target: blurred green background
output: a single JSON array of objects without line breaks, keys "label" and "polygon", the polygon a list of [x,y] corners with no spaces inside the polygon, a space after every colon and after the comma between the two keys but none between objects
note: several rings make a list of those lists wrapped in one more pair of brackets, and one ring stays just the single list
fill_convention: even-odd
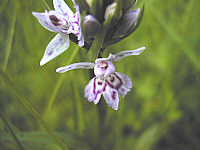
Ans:
[{"label": "blurred green background", "polygon": [[[115,63],[116,71],[128,74],[133,81],[134,86],[124,99],[120,99],[119,110],[115,111],[108,107],[103,99],[100,104],[96,105],[88,102],[84,95],[84,88],[90,80],[88,70],[76,70],[61,74],[55,72],[56,68],[72,63],[86,60],[87,52],[71,42],[70,48],[61,55],[49,63],[41,67],[39,66],[39,62],[49,41],[56,35],[46,30],[45,30],[31,14],[32,11],[43,12],[45,8],[44,3],[39,0],[0,0],[0,64],[1,68],[0,85],[0,111],[1,115],[0,124],[0,150],[13,150],[17,149],[22,150],[60,150],[60,147],[72,150],[120,150],[124,149],[129,150],[200,150],[200,53],[199,49],[200,45],[200,14],[199,12],[200,4],[198,0],[148,0],[144,1],[145,5],[145,10],[142,22],[139,28],[130,36],[124,40],[107,48],[104,54],[106,58],[110,52],[115,53],[124,50],[137,48],[145,45],[148,48],[139,56],[128,57],[119,62]],[[104,112],[104,119],[99,114],[99,110],[103,108]],[[46,0],[47,4],[52,8],[52,0]],[[33,106],[29,105],[30,102]]]}]

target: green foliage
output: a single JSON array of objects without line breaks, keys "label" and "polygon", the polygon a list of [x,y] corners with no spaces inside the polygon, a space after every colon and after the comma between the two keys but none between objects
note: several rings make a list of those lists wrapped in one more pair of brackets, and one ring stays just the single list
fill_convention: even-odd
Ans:
[{"label": "green foliage", "polygon": [[[110,52],[116,53],[122,50],[133,49],[143,46],[147,47],[143,54],[126,58],[119,62],[116,62],[116,71],[128,74],[133,81],[133,88],[124,99],[120,98],[119,111],[112,110],[105,103],[103,98],[98,106],[88,102],[84,95],[84,88],[90,79],[88,70],[76,70],[61,74],[55,72],[56,68],[75,62],[84,61],[88,60],[88,54],[86,50],[71,42],[70,48],[56,59],[41,67],[39,66],[39,62],[44,52],[46,46],[55,34],[48,31],[41,27],[35,18],[31,14],[32,11],[42,12],[48,7],[53,8],[52,4],[52,0],[40,1],[28,0],[5,0],[1,2],[0,11],[0,18],[1,22],[0,31],[0,111],[3,116],[0,120],[0,149],[7,150],[15,149],[38,150],[58,150],[62,149],[87,150],[119,150],[123,149],[134,150],[178,150],[199,149],[199,144],[200,104],[199,100],[200,96],[199,92],[200,86],[200,58],[199,46],[200,34],[199,30],[200,22],[199,10],[200,4],[197,0],[182,0],[178,2],[173,0],[163,1],[150,0],[144,1],[145,7],[144,16],[140,26],[137,31],[127,38],[114,45],[108,47],[103,51],[106,58]],[[101,47],[102,43],[102,38],[101,42],[95,41],[93,48],[94,52],[96,47]],[[65,1],[71,6],[71,1]],[[124,7],[128,5],[123,3]],[[91,53],[96,56],[97,53]]]}]

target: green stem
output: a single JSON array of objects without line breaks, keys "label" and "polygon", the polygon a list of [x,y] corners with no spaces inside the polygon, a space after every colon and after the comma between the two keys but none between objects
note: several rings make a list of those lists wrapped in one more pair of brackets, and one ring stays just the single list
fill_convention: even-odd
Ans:
[{"label": "green stem", "polygon": [[23,95],[19,93],[16,87],[13,83],[10,78],[2,69],[1,67],[0,70],[0,75],[4,80],[7,84],[7,85],[10,89],[10,90],[17,98],[26,108],[37,120],[41,127],[43,127],[43,128],[51,137],[55,142],[59,146],[64,150],[68,150],[63,142],[54,132],[46,123],[42,118],[38,112],[29,102]]},{"label": "green stem", "polygon": [[88,57],[91,62],[94,62],[95,60],[98,56],[100,52],[100,50],[103,44],[105,35],[106,35],[106,30],[107,32],[106,28],[102,27],[102,31],[101,29],[97,34],[96,38],[93,43],[91,48],[90,49],[88,53]]}]

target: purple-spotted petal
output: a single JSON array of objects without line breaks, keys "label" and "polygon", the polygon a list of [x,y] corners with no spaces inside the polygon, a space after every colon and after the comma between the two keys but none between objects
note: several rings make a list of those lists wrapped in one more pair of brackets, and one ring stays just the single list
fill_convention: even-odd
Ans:
[{"label": "purple-spotted petal", "polygon": [[83,62],[79,63],[76,63],[72,64],[62,67],[61,67],[57,69],[56,68],[56,72],[63,73],[70,70],[74,69],[78,69],[82,68],[85,69],[89,69],[94,68],[95,64],[90,62]]},{"label": "purple-spotted petal", "polygon": [[95,105],[96,104],[99,102],[99,101],[102,93],[106,90],[106,86],[104,78],[102,78],[94,77],[85,88],[85,97],[88,98],[88,101],[93,101]]},{"label": "purple-spotted petal", "polygon": [[76,12],[74,16],[73,17],[72,19],[71,17],[72,23],[71,32],[75,35],[76,35],[79,42],[78,43],[79,46],[82,47],[84,46],[84,38],[81,31],[81,20],[79,6],[74,2],[76,1],[73,1],[74,5],[75,9],[76,7]]},{"label": "purple-spotted petal", "polygon": [[46,20],[48,20],[49,21],[51,26],[54,27],[55,30],[59,33],[64,33],[68,34],[71,33],[70,26],[71,26],[71,22],[68,17],[63,15],[56,11],[52,10],[46,13],[48,13]]},{"label": "purple-spotted petal", "polygon": [[57,34],[50,42],[47,47],[45,51],[44,55],[40,62],[40,64],[41,66],[45,64],[49,61],[53,59],[62,53],[67,49],[68,49],[69,45],[69,35],[65,34]]},{"label": "purple-spotted petal", "polygon": [[64,1],[65,0],[53,0],[53,4],[56,11],[57,11],[61,14],[65,16],[69,16],[71,19],[74,15],[74,13],[72,11]]},{"label": "purple-spotted petal", "polygon": [[124,98],[126,94],[130,91],[130,88],[132,88],[132,82],[128,75],[124,74],[125,73],[115,72],[114,74],[116,78],[120,79],[121,83],[122,83],[121,86],[118,87],[117,90],[122,97]]},{"label": "purple-spotted petal", "polygon": [[41,25],[46,29],[52,32],[57,32],[55,25],[54,27],[53,27],[51,22],[49,18],[48,20],[47,17],[49,17],[47,10],[46,12],[45,10],[45,13],[32,12],[33,16],[35,16],[38,20]]},{"label": "purple-spotted petal", "polygon": [[116,54],[115,53],[115,58],[111,60],[114,61],[118,61],[128,56],[135,55],[140,55],[140,53],[142,53],[145,49],[147,47],[142,47],[140,48],[139,48],[135,50],[128,50],[120,52]]},{"label": "purple-spotted petal", "polygon": [[119,99],[117,90],[109,86],[108,87],[107,85],[106,90],[107,91],[103,92],[103,95],[107,104],[113,109],[116,110],[118,110]]}]

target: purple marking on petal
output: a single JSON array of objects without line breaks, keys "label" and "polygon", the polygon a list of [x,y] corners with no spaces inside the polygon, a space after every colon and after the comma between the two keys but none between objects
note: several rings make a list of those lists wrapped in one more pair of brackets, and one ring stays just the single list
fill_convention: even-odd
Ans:
[{"label": "purple marking on petal", "polygon": [[67,26],[69,24],[67,20],[65,20]]},{"label": "purple marking on petal", "polygon": [[79,22],[77,21],[72,22],[76,24],[79,25]]},{"label": "purple marking on petal", "polygon": [[114,88],[113,85],[108,82],[107,79],[105,79],[106,83],[112,88]]},{"label": "purple marking on petal", "polygon": [[115,77],[114,76],[110,76],[110,81],[113,82],[115,81]]},{"label": "purple marking on petal", "polygon": [[94,82],[93,87],[94,85],[93,93],[96,94],[95,89],[96,91],[96,79],[95,77]]},{"label": "purple marking on petal", "polygon": [[116,96],[116,92],[114,90],[112,93],[112,99],[115,100]]},{"label": "purple marking on petal", "polygon": [[102,82],[98,81],[98,85],[102,85]]},{"label": "purple marking on petal", "polygon": [[120,82],[116,87],[117,90],[121,87],[123,83],[121,79],[118,75],[114,73],[114,74],[118,79]]},{"label": "purple marking on petal", "polygon": [[52,50],[48,52],[47,55],[50,56],[52,54],[53,50]]},{"label": "purple marking on petal", "polygon": [[104,92],[106,90],[107,84],[106,82],[103,89]]},{"label": "purple marking on petal", "polygon": [[59,41],[60,42],[64,39],[60,38]]},{"label": "purple marking on petal", "polygon": [[101,91],[98,90],[95,96],[95,101],[96,99],[99,93],[100,95]]},{"label": "purple marking on petal", "polygon": [[49,17],[53,25],[54,24],[55,26],[59,26],[62,25],[58,22],[62,20],[58,19],[55,15],[50,15]]},{"label": "purple marking on petal", "polygon": [[60,29],[64,30],[68,30],[69,29],[63,28]]}]

